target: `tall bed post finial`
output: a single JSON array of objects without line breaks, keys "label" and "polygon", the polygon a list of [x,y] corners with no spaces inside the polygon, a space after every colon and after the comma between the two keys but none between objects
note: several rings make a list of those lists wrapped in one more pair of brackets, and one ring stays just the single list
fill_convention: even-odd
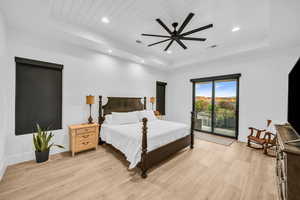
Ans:
[{"label": "tall bed post finial", "polygon": [[99,120],[102,116],[102,96],[99,96]]},{"label": "tall bed post finial", "polygon": [[144,97],[144,110],[148,109],[147,108],[147,97]]},{"label": "tall bed post finial", "polygon": [[195,118],[194,113],[192,110],[191,115],[191,126],[190,131],[191,141],[190,148],[193,149],[194,147],[194,116]]},{"label": "tall bed post finial", "polygon": [[[99,134],[100,134],[102,123],[103,123],[105,118],[103,117],[102,110],[102,96],[99,96],[99,114],[98,118],[99,128]],[[99,143],[101,146],[104,142],[103,140],[102,142],[100,135],[99,138]]]},{"label": "tall bed post finial", "polygon": [[141,165],[142,175],[141,173],[142,178],[146,178],[147,176],[147,128],[148,130],[147,125],[147,120],[148,122],[147,118],[143,118],[142,123],[143,121],[142,134],[142,148],[141,161]]}]

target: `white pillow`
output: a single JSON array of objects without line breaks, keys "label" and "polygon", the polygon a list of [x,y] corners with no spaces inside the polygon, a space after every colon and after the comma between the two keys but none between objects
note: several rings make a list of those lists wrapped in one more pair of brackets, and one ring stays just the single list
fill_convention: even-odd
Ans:
[{"label": "white pillow", "polygon": [[124,124],[139,123],[139,119],[136,112],[128,112],[122,113],[112,112],[112,123],[115,124]]},{"label": "white pillow", "polygon": [[113,122],[112,115],[110,114],[106,115],[105,114],[105,119],[103,123],[106,124],[113,124]]},{"label": "white pillow", "polygon": [[150,121],[157,120],[156,116],[154,115],[154,111],[150,110],[145,110],[137,112],[140,122],[141,120],[142,122],[143,118],[147,118],[149,122]]}]

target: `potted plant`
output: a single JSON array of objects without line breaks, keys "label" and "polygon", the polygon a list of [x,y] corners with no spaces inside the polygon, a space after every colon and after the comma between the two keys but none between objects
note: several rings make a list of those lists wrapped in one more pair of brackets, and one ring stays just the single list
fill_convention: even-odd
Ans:
[{"label": "potted plant", "polygon": [[33,134],[33,141],[35,148],[36,161],[37,163],[41,163],[47,161],[49,158],[49,153],[50,149],[54,146],[61,148],[65,148],[63,146],[59,145],[53,143],[49,144],[53,136],[52,132],[48,132],[47,130],[43,130],[37,123],[37,133],[35,134]]}]

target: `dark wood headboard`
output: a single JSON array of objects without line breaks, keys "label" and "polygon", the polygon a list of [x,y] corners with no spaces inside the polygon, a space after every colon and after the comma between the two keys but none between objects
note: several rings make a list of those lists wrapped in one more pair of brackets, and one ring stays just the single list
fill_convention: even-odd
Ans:
[{"label": "dark wood headboard", "polygon": [[[102,105],[102,96],[99,96],[99,124],[101,124],[103,122],[105,115],[110,114],[112,113],[110,112],[129,112],[141,110],[145,110],[146,108],[146,97],[141,98],[129,97],[107,97],[108,99],[108,103],[107,101],[106,105]],[[142,101],[141,101],[143,98],[143,104]]]}]

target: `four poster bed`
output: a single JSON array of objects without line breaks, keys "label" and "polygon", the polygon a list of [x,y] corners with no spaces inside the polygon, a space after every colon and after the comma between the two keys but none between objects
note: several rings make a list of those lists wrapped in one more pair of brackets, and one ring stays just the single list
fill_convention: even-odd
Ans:
[{"label": "four poster bed", "polygon": [[106,105],[102,105],[102,96],[99,96],[99,122],[100,132],[99,145],[106,143],[113,146],[123,154],[130,163],[129,168],[138,167],[142,170],[141,177],[146,178],[148,169],[162,161],[167,159],[171,155],[189,146],[192,150],[194,144],[193,125],[193,113],[191,113],[191,125],[190,129],[184,124],[160,120],[152,120],[142,117],[138,123],[126,124],[110,124],[107,122],[110,117],[116,113],[120,115],[130,113],[149,112],[151,111],[146,111],[146,97],[142,98],[122,97],[108,97],[108,101]]}]

